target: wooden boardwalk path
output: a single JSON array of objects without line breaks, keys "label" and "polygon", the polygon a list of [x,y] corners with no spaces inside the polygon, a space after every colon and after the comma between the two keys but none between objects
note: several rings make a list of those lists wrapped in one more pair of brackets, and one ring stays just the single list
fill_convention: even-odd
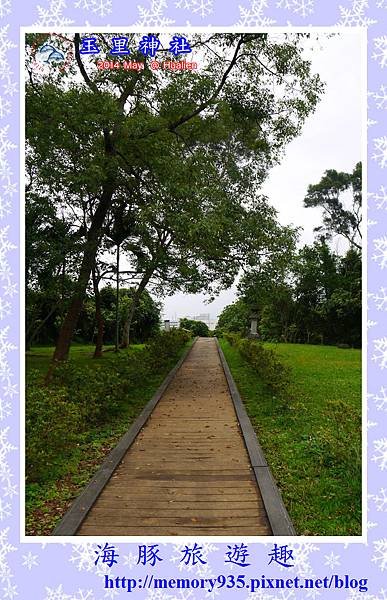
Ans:
[{"label": "wooden boardwalk path", "polygon": [[[108,481],[76,531],[76,535],[131,536],[192,535],[263,536],[272,535],[273,531],[257,483],[257,477],[248,453],[215,339],[199,338],[167,387],[150,416]],[[60,528],[53,535],[66,535],[66,530]]]}]

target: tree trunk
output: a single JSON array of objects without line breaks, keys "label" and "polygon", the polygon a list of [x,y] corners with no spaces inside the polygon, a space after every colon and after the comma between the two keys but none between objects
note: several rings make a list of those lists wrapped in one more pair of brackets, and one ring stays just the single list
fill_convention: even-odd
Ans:
[{"label": "tree trunk", "polygon": [[115,343],[115,352],[119,352],[119,273],[120,251],[120,244],[117,244],[116,263],[116,313],[115,318],[116,322]]},{"label": "tree trunk", "polygon": [[[76,288],[71,301],[70,306],[62,325],[57,342],[53,357],[53,363],[66,360],[68,356],[72,338],[82,309],[84,299],[92,268],[95,262],[95,259],[100,239],[102,226],[111,203],[112,196],[114,192],[114,181],[111,179],[105,183],[100,202],[93,216],[90,228],[87,235],[86,246],[84,252]],[[50,377],[51,369],[48,374],[48,378]]]},{"label": "tree trunk", "polygon": [[63,259],[62,267],[61,280],[61,298],[60,309],[60,313],[61,323],[63,319],[64,307],[65,288],[66,270],[66,257],[64,254]]},{"label": "tree trunk", "polygon": [[93,358],[101,358],[102,356],[103,343],[104,331],[104,321],[102,316],[101,303],[101,299],[99,291],[97,278],[96,276],[95,269],[93,269],[92,274],[93,280],[93,284],[95,300],[95,316],[97,327],[97,331],[96,344],[94,353]]},{"label": "tree trunk", "polygon": [[135,299],[133,296],[131,305],[128,316],[124,324],[120,348],[127,348],[130,343],[130,330],[135,311],[138,303],[139,298]]},{"label": "tree trunk", "polygon": [[120,348],[127,348],[130,343],[130,330],[134,315],[136,309],[142,293],[146,287],[153,273],[153,268],[150,272],[146,272],[137,289],[133,296],[131,305],[129,313],[127,318],[124,324],[123,332],[121,344]]},{"label": "tree trunk", "polygon": [[33,329],[33,325],[27,328],[26,337],[26,349],[28,350],[32,347],[32,342],[48,320],[53,314],[59,305],[59,301],[53,305],[53,306],[45,318]]}]

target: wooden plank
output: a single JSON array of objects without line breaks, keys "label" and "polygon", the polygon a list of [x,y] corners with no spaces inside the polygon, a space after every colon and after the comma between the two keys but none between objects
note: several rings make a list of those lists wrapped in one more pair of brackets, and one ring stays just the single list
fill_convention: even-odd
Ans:
[{"label": "wooden plank", "polygon": [[223,495],[206,495],[202,496],[199,491],[195,494],[175,494],[165,495],[161,494],[158,501],[153,501],[150,496],[156,496],[157,490],[156,488],[138,496],[127,494],[125,489],[122,493],[106,494],[103,500],[98,499],[94,505],[95,506],[112,504],[110,505],[129,503],[134,506],[138,505],[143,506],[148,505],[152,506],[172,504],[188,504],[192,505],[217,504],[221,503],[239,504],[254,503],[258,507],[256,494],[250,493],[245,493],[242,495],[236,495],[231,496],[227,494]]},{"label": "wooden plank", "polygon": [[112,505],[112,507],[106,506],[95,506],[91,520],[100,521],[106,520],[111,523],[112,518],[112,509],[115,509],[114,521],[118,524],[117,515],[120,523],[122,519],[126,523],[133,520],[135,525],[141,517],[141,522],[145,523],[147,518],[165,519],[164,518],[172,519],[185,517],[203,523],[207,517],[217,518],[224,521],[225,518],[241,519],[249,517],[255,519],[266,514],[264,509],[259,510],[255,507],[251,508],[238,508],[238,512],[231,508],[223,507],[197,507],[195,510],[185,505],[179,507],[172,505],[168,507],[157,507],[157,509],[143,509],[129,505]]},{"label": "wooden plank", "polygon": [[[222,472],[226,472],[232,474],[242,471],[247,472],[243,469],[244,465],[244,461],[241,459],[229,459],[230,468],[227,468],[227,461],[221,460],[217,461],[215,457],[200,457],[187,459],[185,458],[179,458],[179,465],[182,470],[184,469],[189,470],[190,473],[200,473],[200,466],[203,466],[209,473],[210,471],[219,472],[218,467],[223,467]],[[155,461],[151,462],[151,458],[145,458],[138,457],[131,459],[130,463],[125,463],[122,467],[121,473],[131,471],[154,466]],[[176,456],[175,459],[160,458],[157,467],[160,471],[174,473],[173,468],[176,463]],[[195,466],[195,471],[191,468]]]},{"label": "wooden plank", "polygon": [[[201,474],[198,470],[197,475],[193,474],[164,473],[152,473],[152,479],[156,481],[157,480],[172,481],[178,480],[183,481],[194,481],[199,482],[216,481],[220,482],[227,481],[251,481],[252,479],[251,475],[243,475],[236,473],[235,475],[227,474],[217,474],[216,471],[206,474]],[[143,477],[148,480],[149,476],[144,474]]]},{"label": "wooden plank", "polygon": [[[217,448],[207,448],[199,452],[189,449],[180,448],[180,449],[173,448],[171,449],[166,449],[162,451],[162,461],[168,461],[174,458],[176,461],[176,451],[178,450],[180,457],[187,461],[191,461],[203,459],[220,460],[227,460],[224,456],[224,452]],[[133,449],[131,456],[136,459],[148,460],[153,459],[160,459],[161,448],[158,452],[152,451],[141,451],[141,449]],[[242,457],[229,459],[235,462],[241,462]],[[240,450],[240,448],[234,445],[233,450]],[[125,464],[127,464],[131,461],[125,459]]]},{"label": "wooden plank", "polygon": [[99,528],[98,534],[95,533],[95,527],[84,524],[77,535],[86,536],[139,536],[152,538],[157,538],[161,536],[223,536],[235,536],[239,537],[244,536],[267,536],[267,527],[263,525],[254,527],[241,525],[231,526],[229,525],[216,528],[212,527],[180,526],[162,526],[158,527],[154,526],[118,527],[110,525]]},{"label": "wooden plank", "polygon": [[[200,516],[200,519],[196,518],[190,518],[174,516],[162,517],[158,516],[154,517],[141,517],[141,527],[152,527],[167,526],[168,524],[175,525],[199,527],[219,527],[236,526],[240,525],[244,527],[249,526],[253,528],[260,523],[259,515],[242,517],[238,516],[228,517],[221,516],[213,517]],[[96,510],[96,513],[90,514],[88,518],[88,526],[94,525],[96,527],[112,524],[112,516],[111,512],[105,513],[105,519],[99,515]],[[126,519],[125,515],[120,512],[114,516],[114,527],[136,526],[138,519],[133,515]]]},{"label": "wooden plank", "polygon": [[[114,508],[121,507],[141,508],[145,509],[159,507],[161,508],[173,506],[177,507],[184,506],[188,509],[192,508],[191,498],[178,498],[170,500],[160,500],[150,503],[149,496],[145,497],[147,498],[128,500],[124,497],[120,497],[102,500],[98,499],[94,505],[96,508],[109,507]],[[225,508],[239,509],[254,508],[260,511],[263,509],[257,509],[257,503],[254,497],[247,500],[243,499],[239,500],[235,495],[232,499],[220,497],[220,498],[208,497],[204,500],[198,500],[194,505],[195,510],[205,509],[207,505],[216,506],[221,510]]]},{"label": "wooden plank", "polygon": [[[156,487],[162,492],[163,489],[185,490],[200,489],[201,493],[205,494],[206,492],[211,493],[212,490],[220,490],[216,493],[225,494],[233,493],[238,495],[242,489],[249,489],[255,493],[256,489],[256,484],[254,479],[242,481],[222,481],[221,483],[211,480],[202,482],[187,480],[155,480],[144,478],[127,478],[122,485],[122,489],[132,489],[134,493],[147,487]],[[114,485],[115,489],[120,486]]]}]

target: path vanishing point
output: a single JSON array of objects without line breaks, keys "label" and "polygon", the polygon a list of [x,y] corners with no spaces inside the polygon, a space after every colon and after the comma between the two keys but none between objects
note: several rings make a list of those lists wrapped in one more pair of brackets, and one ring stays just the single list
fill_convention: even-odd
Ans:
[{"label": "path vanishing point", "polygon": [[77,498],[52,535],[107,536],[140,536],[201,535],[246,536],[295,535],[294,530],[244,408],[218,343],[214,338],[199,338],[137,420],[105,462],[84,492]]}]

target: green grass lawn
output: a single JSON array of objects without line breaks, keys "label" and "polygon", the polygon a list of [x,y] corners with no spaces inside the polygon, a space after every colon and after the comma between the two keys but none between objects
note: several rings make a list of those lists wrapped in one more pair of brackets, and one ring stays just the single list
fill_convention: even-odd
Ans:
[{"label": "green grass lawn", "polygon": [[[78,366],[88,366],[93,368],[97,368],[104,365],[106,361],[114,361],[115,357],[114,346],[105,346],[103,356],[98,359],[92,359],[95,347],[94,345],[89,345],[73,344],[70,349],[69,358],[75,360]],[[55,348],[51,346],[37,346],[26,352],[26,368],[27,372],[32,369],[39,370],[42,374],[46,373]],[[135,352],[144,348],[144,344],[132,344],[127,352]]]},{"label": "green grass lawn", "polygon": [[293,344],[264,344],[276,351],[292,370],[292,382],[288,407],[280,406],[273,394],[261,381],[258,374],[241,356],[236,348],[222,338],[221,345],[269,464],[277,483],[298,535],[361,535],[361,350],[341,349],[335,347]]},{"label": "green grass lawn", "polygon": [[[167,374],[176,362],[177,358],[164,358],[156,369],[153,364],[145,365],[145,376],[139,378],[136,372],[136,362],[130,367],[130,356],[141,352],[144,348],[144,344],[138,344],[120,352],[121,359],[127,354],[129,365],[124,375],[130,379],[133,374],[133,381],[129,387],[129,391],[119,404],[119,413],[111,415],[96,425],[90,425],[79,432],[76,443],[62,451],[54,449],[55,457],[48,462],[46,470],[42,472],[37,481],[30,481],[27,470],[26,497],[26,535],[50,535],[55,526],[75,498],[97,470],[106,455],[117,443],[153,395]],[[70,354],[71,361],[83,373],[87,368],[102,369],[109,366],[113,368],[118,356],[113,352],[106,352],[101,359],[92,359],[94,347],[82,345],[73,345]],[[27,381],[33,370],[38,372],[38,377],[33,386],[44,386],[44,377],[54,350],[52,347],[35,347],[26,353],[26,373]],[[192,339],[177,353],[181,355],[188,346],[192,344]],[[106,375],[107,387],[109,383],[109,369],[105,369]],[[138,358],[142,362],[147,360],[147,354]],[[80,393],[87,394],[87,390],[80,388]]]}]

